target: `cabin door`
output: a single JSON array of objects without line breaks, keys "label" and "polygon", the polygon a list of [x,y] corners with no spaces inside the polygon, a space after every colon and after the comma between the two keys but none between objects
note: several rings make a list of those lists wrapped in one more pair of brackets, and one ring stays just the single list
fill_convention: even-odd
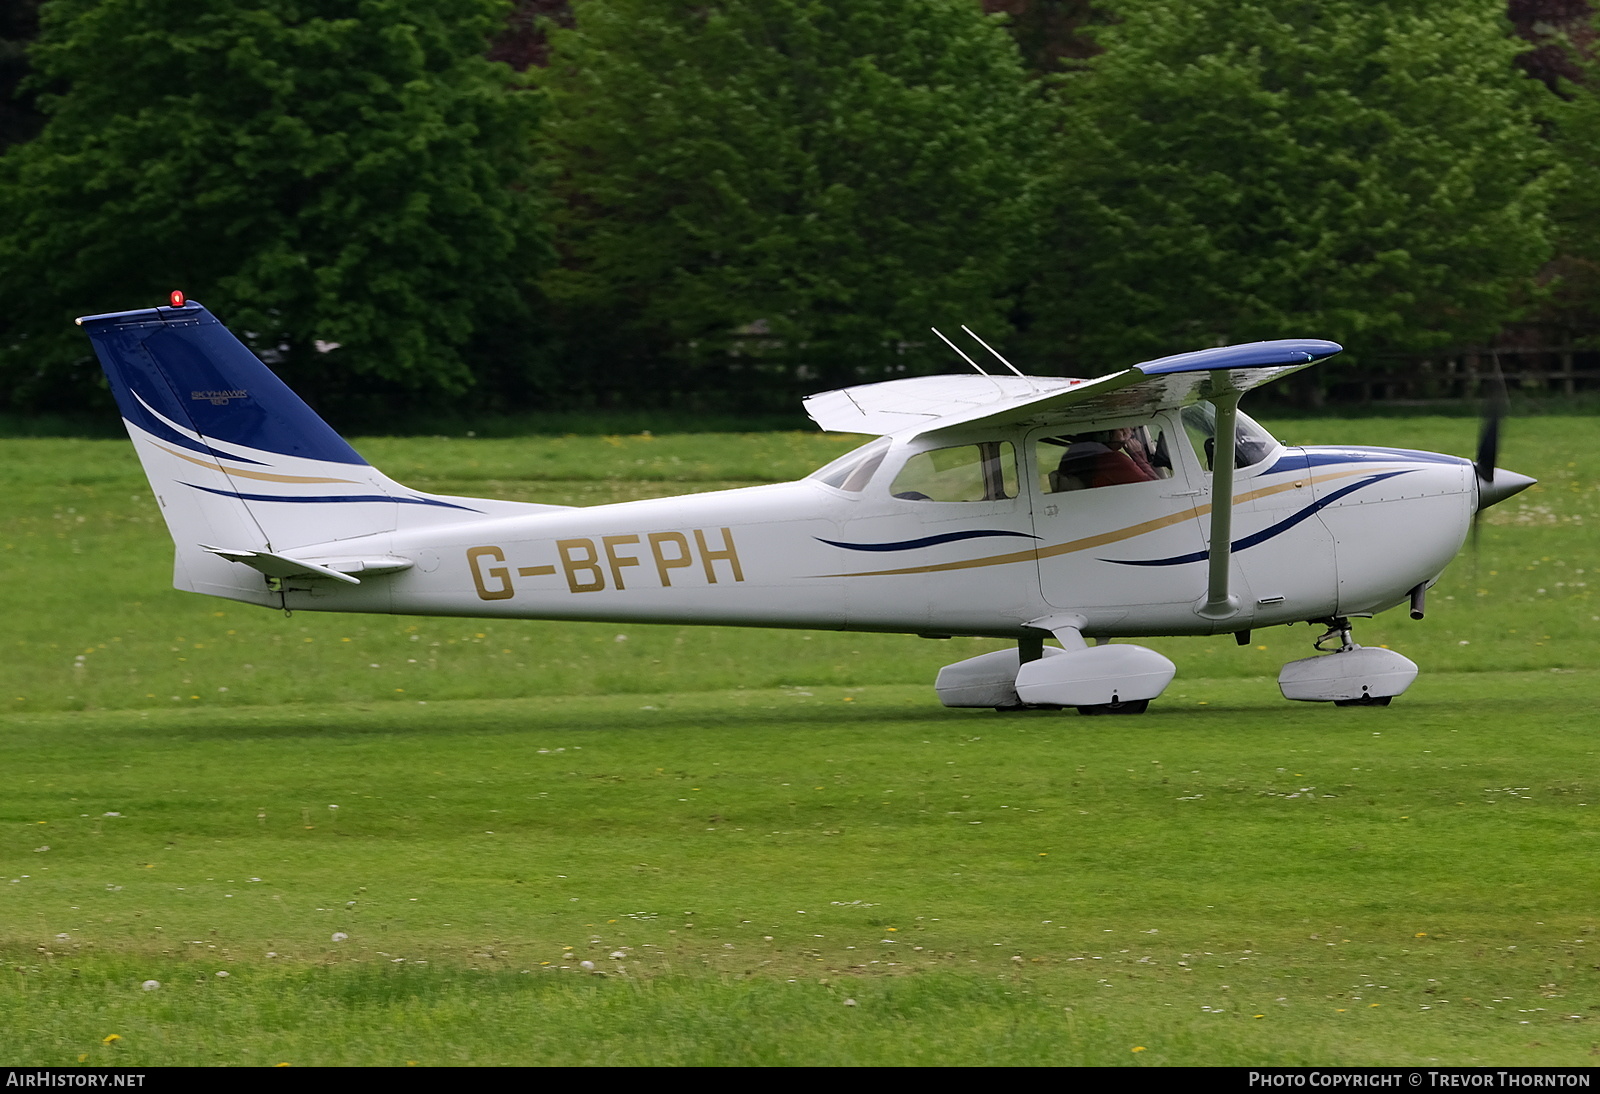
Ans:
[{"label": "cabin door", "polygon": [[1044,600],[1054,608],[1085,613],[1093,627],[1137,631],[1148,620],[1172,616],[1175,607],[1195,604],[1204,595],[1206,535],[1198,508],[1204,486],[1203,473],[1175,412],[1090,430],[1056,426],[1033,431],[1026,444],[1040,584]]}]

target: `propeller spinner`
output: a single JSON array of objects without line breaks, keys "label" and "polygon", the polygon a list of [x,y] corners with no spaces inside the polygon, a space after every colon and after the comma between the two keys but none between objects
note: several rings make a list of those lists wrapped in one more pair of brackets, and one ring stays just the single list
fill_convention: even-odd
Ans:
[{"label": "propeller spinner", "polygon": [[1478,490],[1477,513],[1536,484],[1536,479],[1496,467],[1502,423],[1506,415],[1507,403],[1502,381],[1500,389],[1485,409],[1474,465]]}]

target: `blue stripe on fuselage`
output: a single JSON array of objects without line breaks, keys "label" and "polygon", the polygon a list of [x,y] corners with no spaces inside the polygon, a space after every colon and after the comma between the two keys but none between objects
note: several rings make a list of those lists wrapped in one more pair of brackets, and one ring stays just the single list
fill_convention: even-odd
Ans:
[{"label": "blue stripe on fuselage", "polygon": [[1035,539],[1040,537],[1026,533],[1004,530],[972,530],[974,531],[953,532],[911,540],[877,544],[849,543],[815,537],[819,542],[849,550],[875,552],[890,552],[907,550],[978,538],[1007,537]]},{"label": "blue stripe on fuselage", "polygon": [[[1281,521],[1232,543],[1231,552],[1239,552],[1271,539],[1304,521],[1325,507],[1357,490],[1384,480],[1409,473],[1415,468],[1375,475],[1335,491],[1303,508]],[[1099,561],[1132,566],[1168,566],[1203,561],[1209,558],[1209,549],[1163,559],[1140,560],[1099,559]]]}]

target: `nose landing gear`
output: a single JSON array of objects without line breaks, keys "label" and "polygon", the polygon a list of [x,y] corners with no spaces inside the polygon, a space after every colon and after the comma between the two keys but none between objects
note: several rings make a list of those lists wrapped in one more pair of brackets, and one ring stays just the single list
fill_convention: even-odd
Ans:
[{"label": "nose landing gear", "polygon": [[1393,651],[1379,647],[1363,647],[1354,642],[1350,622],[1345,616],[1320,620],[1329,628],[1313,644],[1323,655],[1290,662],[1282,667],[1277,681],[1285,699],[1318,702],[1332,702],[1339,706],[1387,706],[1395,695],[1402,694],[1416,678],[1418,669],[1414,662]]},{"label": "nose landing gear", "polygon": [[[1345,652],[1358,648],[1352,639],[1352,628],[1348,619],[1341,616],[1321,621],[1329,628],[1313,642],[1314,648],[1321,652]],[[1330,639],[1337,639],[1339,643],[1338,650],[1330,650],[1326,644]]]}]

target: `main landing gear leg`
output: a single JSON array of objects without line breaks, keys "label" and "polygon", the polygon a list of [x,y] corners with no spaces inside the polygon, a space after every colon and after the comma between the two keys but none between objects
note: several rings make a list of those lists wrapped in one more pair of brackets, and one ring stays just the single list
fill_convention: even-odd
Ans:
[{"label": "main landing gear leg", "polygon": [[1354,643],[1350,621],[1343,616],[1321,620],[1328,628],[1313,644],[1324,655],[1290,662],[1280,672],[1278,682],[1284,698],[1301,701],[1332,702],[1338,706],[1388,706],[1394,696],[1403,693],[1416,678],[1417,666],[1402,655],[1380,647],[1366,648]]},{"label": "main landing gear leg", "polygon": [[1028,626],[1052,633],[1062,647],[1055,656],[1021,664],[1015,678],[1015,688],[1022,703],[1037,706],[1075,707],[1081,715],[1136,714],[1145,712],[1151,699],[1158,697],[1173,677],[1175,669],[1171,661],[1152,650],[1129,644],[1112,645],[1102,641],[1090,647],[1081,633],[1087,621],[1081,616],[1073,614],[1031,620]]}]

